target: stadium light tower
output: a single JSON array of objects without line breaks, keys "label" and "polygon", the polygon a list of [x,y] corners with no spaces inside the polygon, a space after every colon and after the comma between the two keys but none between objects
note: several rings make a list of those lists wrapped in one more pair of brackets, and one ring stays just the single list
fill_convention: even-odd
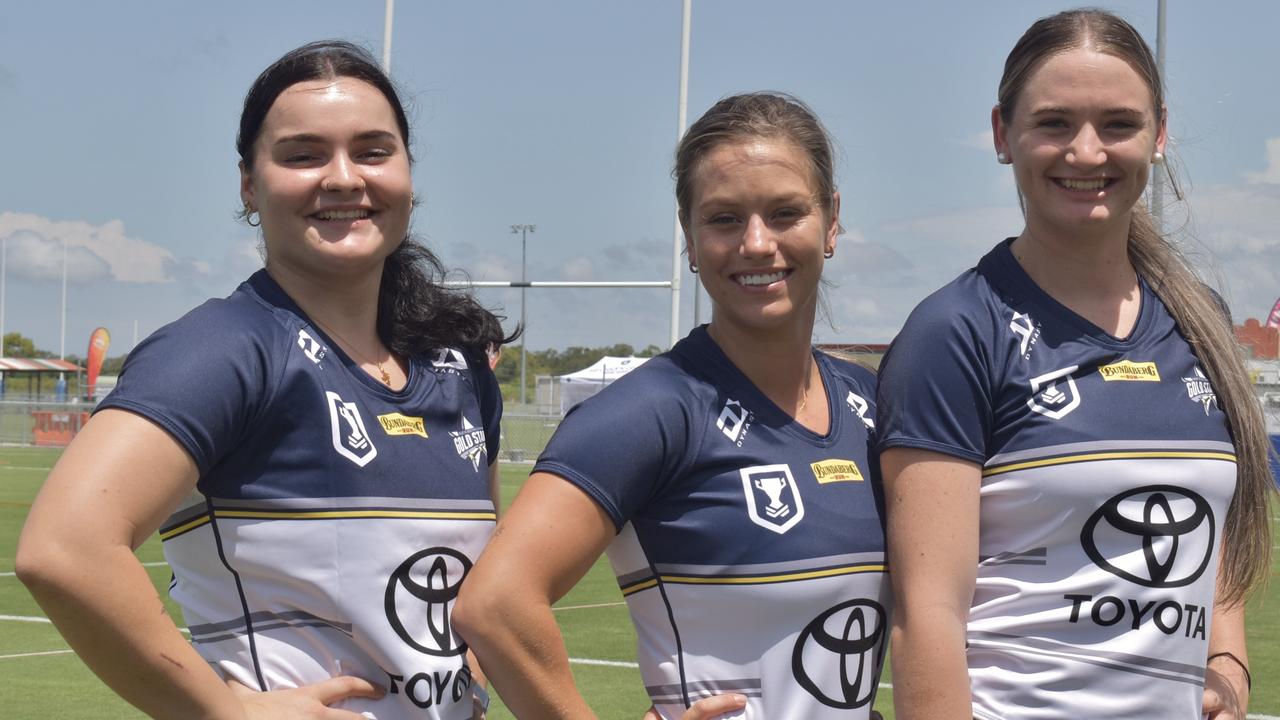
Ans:
[{"label": "stadium light tower", "polygon": [[536,232],[536,226],[529,224],[511,224],[512,234],[521,234],[522,262],[521,278],[519,286],[521,290],[521,316],[520,325],[522,329],[521,338],[520,402],[523,406],[527,400],[526,372],[527,364],[526,341],[527,336],[526,319],[526,292],[528,285],[526,273],[527,267],[527,233]]}]

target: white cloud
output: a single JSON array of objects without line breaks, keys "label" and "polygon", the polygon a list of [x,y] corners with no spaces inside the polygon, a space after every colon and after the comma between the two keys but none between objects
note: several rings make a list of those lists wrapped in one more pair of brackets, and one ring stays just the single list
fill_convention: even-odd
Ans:
[{"label": "white cloud", "polygon": [[64,241],[68,244],[68,277],[72,277],[73,257],[76,265],[74,277],[79,281],[106,279],[134,283],[165,283],[174,279],[170,271],[179,261],[168,249],[126,235],[122,221],[112,220],[99,226],[79,221],[54,221],[32,214],[0,212],[0,238],[17,238],[25,253],[13,258],[14,270],[34,278],[44,278],[48,271],[48,263],[55,262],[57,269],[56,277],[61,277],[61,247]]},{"label": "white cloud", "polygon": [[[62,276],[64,247],[62,242],[49,239],[31,230],[18,230],[5,237],[6,265],[16,277],[39,281],[60,280]],[[68,282],[78,284],[109,278],[109,266],[100,257],[84,248],[67,246],[66,251],[66,266]]]},{"label": "white cloud", "polygon": [[1262,173],[1248,173],[1246,177],[1250,183],[1259,184],[1273,184],[1280,185],[1280,137],[1266,140],[1267,167]]},{"label": "white cloud", "polygon": [[572,281],[581,282],[595,280],[595,275],[594,264],[590,258],[586,257],[577,257],[566,262],[560,267],[560,273],[565,281]]}]

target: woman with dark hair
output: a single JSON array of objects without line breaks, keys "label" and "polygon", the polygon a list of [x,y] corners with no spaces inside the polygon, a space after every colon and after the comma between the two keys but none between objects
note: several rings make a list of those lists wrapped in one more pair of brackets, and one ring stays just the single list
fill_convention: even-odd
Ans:
[{"label": "woman with dark hair", "polygon": [[[17,555],[18,574],[82,659],[121,696],[154,717],[289,717],[464,718],[483,715],[484,699],[448,619],[457,588],[492,531],[497,508],[497,443],[502,401],[485,352],[506,342],[497,318],[469,297],[448,292],[436,282],[443,269],[431,252],[408,237],[412,198],[409,124],[395,90],[367,51],[332,40],[294,49],[262,72],[246,97],[238,140],[244,218],[261,229],[266,265],[224,300],[211,300],[148,338],[129,356],[118,385],[59,460],[30,512]],[[158,529],[174,576],[170,594],[182,606],[191,641],[179,634],[131,551]]]},{"label": "woman with dark hair", "polygon": [[1149,48],[1130,24],[1102,10],[1074,10],[1034,22],[1009,54],[992,119],[998,161],[1012,165],[1026,221],[1021,235],[998,244],[979,264],[917,306],[882,364],[879,425],[895,603],[893,642],[895,706],[901,719],[1087,718],[1243,720],[1251,684],[1243,630],[1244,600],[1270,567],[1268,496],[1273,494],[1263,421],[1223,307],[1154,224],[1141,203],[1151,167],[1163,163],[1168,122],[1158,70]]},{"label": "woman with dark hair", "polygon": [[875,697],[887,630],[883,532],[870,439],[874,420],[875,377],[868,370],[813,350],[811,340],[824,261],[834,255],[840,224],[830,142],[818,119],[798,99],[759,92],[725,98],[692,125],[676,152],[676,193],[691,269],[699,274],[713,304],[711,323],[575,408],[566,416],[463,588],[455,614],[457,626],[517,717],[584,718],[592,713],[574,688],[567,655],[550,609],[606,550],[637,629],[640,671],[657,717],[705,718],[736,710],[735,718],[868,718]]}]

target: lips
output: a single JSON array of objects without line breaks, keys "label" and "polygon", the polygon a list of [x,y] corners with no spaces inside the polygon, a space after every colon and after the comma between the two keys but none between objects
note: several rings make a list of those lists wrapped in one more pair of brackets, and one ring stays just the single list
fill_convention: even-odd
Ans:
[{"label": "lips", "polygon": [[1094,192],[1102,190],[1112,183],[1115,179],[1103,178],[1075,179],[1069,178],[1056,178],[1055,182],[1060,186],[1072,191],[1090,191]]},{"label": "lips", "polygon": [[731,276],[735,282],[741,285],[749,287],[762,287],[780,281],[786,277],[791,273],[790,269],[783,268],[778,270],[770,271],[757,271],[736,273]]},{"label": "lips", "polygon": [[339,210],[335,209],[323,210],[315,213],[311,216],[323,221],[348,221],[366,219],[372,216],[373,212],[368,209],[358,208],[360,209],[345,209]]}]

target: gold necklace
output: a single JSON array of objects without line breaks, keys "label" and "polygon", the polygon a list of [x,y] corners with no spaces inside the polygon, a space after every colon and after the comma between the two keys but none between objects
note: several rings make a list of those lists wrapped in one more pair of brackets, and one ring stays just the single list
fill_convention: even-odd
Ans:
[{"label": "gold necklace", "polygon": [[808,364],[805,380],[802,389],[802,397],[796,412],[797,417],[805,409],[807,402],[807,396],[812,373],[812,359],[809,365]]},{"label": "gold necklace", "polygon": [[374,364],[377,368],[380,374],[380,378],[383,383],[389,387],[391,384],[391,376],[383,367],[382,362],[371,359],[366,356],[356,348],[353,344],[327,325],[316,318],[311,318],[326,331],[332,335],[358,356],[362,361]]}]

